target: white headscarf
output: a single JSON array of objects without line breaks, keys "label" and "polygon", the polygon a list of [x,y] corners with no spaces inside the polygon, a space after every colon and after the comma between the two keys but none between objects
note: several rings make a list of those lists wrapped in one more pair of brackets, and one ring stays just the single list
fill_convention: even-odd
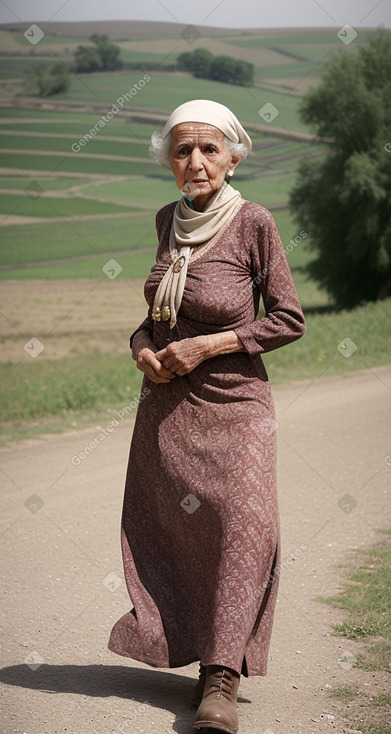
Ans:
[{"label": "white headscarf", "polygon": [[200,99],[202,100],[192,100],[181,105],[172,112],[162,132],[162,139],[166,138],[169,133],[175,125],[184,122],[200,122],[214,126],[221,130],[228,139],[236,143],[243,143],[250,153],[252,146],[252,141],[237,118],[228,107],[214,101]]}]

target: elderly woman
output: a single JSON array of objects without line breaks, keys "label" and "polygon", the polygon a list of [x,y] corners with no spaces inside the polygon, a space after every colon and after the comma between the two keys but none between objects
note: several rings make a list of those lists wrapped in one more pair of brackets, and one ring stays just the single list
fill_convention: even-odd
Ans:
[{"label": "elderly woman", "polygon": [[[304,319],[274,220],[264,207],[243,199],[229,182],[238,164],[251,151],[251,140],[233,113],[223,105],[208,100],[195,100],[179,106],[170,116],[160,136],[154,133],[151,150],[162,164],[170,165],[183,197],[163,207],[157,214],[158,247],[156,261],[144,286],[149,315],[131,337],[132,354],[145,377],[132,440],[122,516],[122,546],[126,581],[134,608],[115,624],[109,641],[110,650],[157,667],[180,667],[200,660],[200,678],[192,693],[191,704],[198,706],[194,729],[212,728],[232,734],[238,732],[237,693],[240,676],[265,675],[279,576],[279,522],[276,483],[276,425],[272,395],[261,355],[299,338],[304,332]],[[265,311],[264,318],[257,319],[261,296]]]}]

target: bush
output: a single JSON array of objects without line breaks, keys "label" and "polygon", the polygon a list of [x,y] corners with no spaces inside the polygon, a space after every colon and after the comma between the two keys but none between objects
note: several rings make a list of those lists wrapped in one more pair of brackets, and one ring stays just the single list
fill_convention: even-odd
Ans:
[{"label": "bush", "polygon": [[32,67],[27,76],[27,90],[36,94],[42,97],[48,97],[68,90],[70,83],[69,69],[63,63],[59,63],[49,66],[43,64]]},{"label": "bush", "polygon": [[252,64],[244,61],[234,59],[234,58],[226,56],[216,56],[213,60],[210,66],[210,78],[222,82],[243,86],[252,86],[254,82],[254,68]]},{"label": "bush", "polygon": [[187,52],[180,54],[177,58],[177,63],[179,68],[192,73],[195,77],[212,79],[216,81],[243,86],[252,86],[254,82],[254,66],[250,63],[232,58],[228,56],[220,56],[214,57],[207,49],[196,49],[192,52]]},{"label": "bush", "polygon": [[123,64],[120,58],[120,48],[116,45],[110,42],[108,36],[102,35],[94,34],[90,36],[90,41],[95,45],[89,46],[85,46],[79,45],[76,50],[75,55],[75,71],[79,73],[90,73],[96,71],[111,71],[123,68]]},{"label": "bush", "polygon": [[210,78],[210,70],[211,64],[214,58],[212,53],[205,49],[195,49],[192,53],[186,52],[178,56],[177,61],[179,68],[193,73],[195,77],[202,78]]}]

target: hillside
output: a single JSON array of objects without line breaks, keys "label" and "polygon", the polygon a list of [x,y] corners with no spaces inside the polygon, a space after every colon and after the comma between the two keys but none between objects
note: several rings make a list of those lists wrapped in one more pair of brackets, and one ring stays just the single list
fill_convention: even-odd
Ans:
[{"label": "hillside", "polygon": [[[87,38],[94,33],[105,33],[113,39],[117,40],[125,38],[130,39],[136,39],[145,37],[152,38],[158,37],[162,38],[179,36],[184,27],[183,23],[158,22],[154,21],[134,21],[130,20],[116,21],[111,20],[103,21],[64,22],[41,21],[36,20],[44,32],[49,35],[82,38]],[[217,36],[221,35],[238,36],[257,36],[261,34],[265,36],[286,35],[303,31],[309,33],[320,32],[317,28],[294,29],[288,28],[270,29],[258,28],[247,28],[235,29],[201,25],[196,27],[203,36]],[[13,32],[24,32],[29,23],[8,23],[0,25],[0,30],[5,30]],[[327,33],[335,33],[339,29],[331,27],[321,29]]]}]

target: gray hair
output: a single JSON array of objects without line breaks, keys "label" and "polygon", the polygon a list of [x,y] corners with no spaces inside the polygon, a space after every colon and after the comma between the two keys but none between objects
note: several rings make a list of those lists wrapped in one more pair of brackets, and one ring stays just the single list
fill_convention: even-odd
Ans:
[{"label": "gray hair", "polygon": [[[172,141],[171,132],[163,139],[161,133],[155,130],[151,137],[151,142],[149,150],[151,156],[160,166],[170,167],[169,158],[171,150]],[[240,160],[244,160],[248,156],[248,151],[246,147],[243,143],[236,143],[224,136],[224,143],[232,155],[238,156]]]}]

